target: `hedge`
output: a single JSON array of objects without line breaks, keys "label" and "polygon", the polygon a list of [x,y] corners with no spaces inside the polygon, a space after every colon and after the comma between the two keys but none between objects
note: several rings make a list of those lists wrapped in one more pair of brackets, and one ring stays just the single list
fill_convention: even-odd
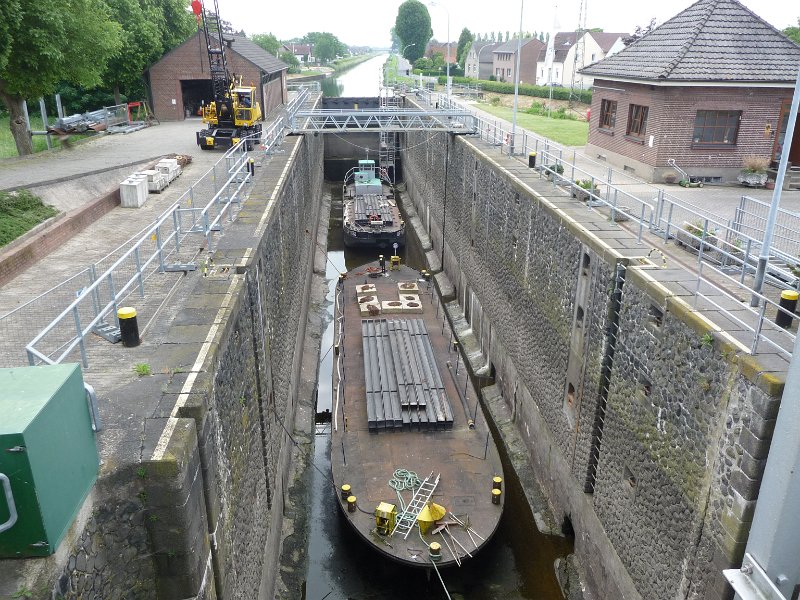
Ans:
[{"label": "hedge", "polygon": [[[452,82],[463,84],[474,84],[478,83],[483,91],[508,94],[514,94],[514,83],[494,81],[480,80],[463,77],[454,78]],[[550,88],[547,86],[540,86],[521,83],[519,86],[519,95],[550,98]],[[553,87],[552,92],[552,98],[562,100],[569,100],[570,96],[570,89],[563,87]],[[576,92],[580,102],[590,104],[592,100],[592,90],[582,90]],[[439,77],[438,81],[440,85],[445,85],[446,81],[446,77]]]}]

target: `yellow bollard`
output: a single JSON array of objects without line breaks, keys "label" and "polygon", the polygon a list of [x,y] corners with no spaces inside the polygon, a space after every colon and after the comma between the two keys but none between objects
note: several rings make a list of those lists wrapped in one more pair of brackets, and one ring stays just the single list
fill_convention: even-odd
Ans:
[{"label": "yellow bollard", "polygon": [[441,561],[441,545],[437,542],[432,542],[429,546],[429,555],[432,561],[437,562]]},{"label": "yellow bollard", "polygon": [[395,269],[399,270],[400,268],[401,259],[400,256],[394,255],[393,254],[390,258],[390,270],[395,270]]},{"label": "yellow bollard", "polygon": [[496,505],[500,504],[501,495],[502,493],[500,489],[493,489],[492,492],[492,503]]},{"label": "yellow bollard", "polygon": [[501,490],[502,488],[502,478],[496,475],[493,479],[493,489]]},{"label": "yellow bollard", "polygon": [[343,500],[347,500],[352,494],[351,493],[351,487],[349,484],[345,484],[341,486],[341,496]]},{"label": "yellow bollard", "polygon": [[357,500],[356,496],[352,495],[347,498],[348,512],[353,513],[356,511],[357,507]]}]

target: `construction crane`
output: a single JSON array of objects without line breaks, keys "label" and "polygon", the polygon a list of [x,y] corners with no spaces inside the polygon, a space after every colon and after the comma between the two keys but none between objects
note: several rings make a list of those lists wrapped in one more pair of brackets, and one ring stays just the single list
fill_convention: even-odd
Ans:
[{"label": "construction crane", "polygon": [[235,145],[246,137],[247,150],[251,150],[259,140],[262,128],[260,122],[262,115],[260,104],[256,101],[256,89],[253,85],[248,86],[229,72],[225,51],[226,42],[221,22],[217,0],[213,0],[214,10],[210,12],[200,0],[193,0],[192,7],[198,18],[202,13],[202,21],[207,47],[211,83],[212,97],[209,102],[203,104],[202,119],[207,126],[196,134],[198,145],[204,150],[219,148],[227,149]]}]

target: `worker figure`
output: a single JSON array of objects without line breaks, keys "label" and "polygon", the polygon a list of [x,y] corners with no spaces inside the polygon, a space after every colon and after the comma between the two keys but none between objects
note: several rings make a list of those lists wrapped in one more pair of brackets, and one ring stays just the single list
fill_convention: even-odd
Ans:
[{"label": "worker figure", "polygon": [[251,107],[251,103],[250,98],[248,95],[244,94],[240,94],[239,97],[239,103],[242,107],[249,108]]}]

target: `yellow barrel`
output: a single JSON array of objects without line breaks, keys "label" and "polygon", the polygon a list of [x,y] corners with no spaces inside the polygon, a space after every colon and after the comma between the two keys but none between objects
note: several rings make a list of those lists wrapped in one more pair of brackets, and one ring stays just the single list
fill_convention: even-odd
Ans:
[{"label": "yellow barrel", "polygon": [[502,478],[496,475],[493,479],[493,489],[497,490],[501,490],[502,488]]},{"label": "yellow barrel", "polygon": [[352,495],[347,498],[348,512],[353,513],[356,511],[357,507],[357,497]]},{"label": "yellow barrel", "polygon": [[502,491],[499,489],[492,489],[492,503],[499,506],[501,497]]},{"label": "yellow barrel", "polygon": [[351,486],[348,484],[343,484],[341,487],[341,496],[343,500],[347,500],[352,494],[351,493]]},{"label": "yellow barrel", "polygon": [[437,542],[432,542],[429,546],[429,555],[432,561],[438,562],[441,558],[441,545]]}]

